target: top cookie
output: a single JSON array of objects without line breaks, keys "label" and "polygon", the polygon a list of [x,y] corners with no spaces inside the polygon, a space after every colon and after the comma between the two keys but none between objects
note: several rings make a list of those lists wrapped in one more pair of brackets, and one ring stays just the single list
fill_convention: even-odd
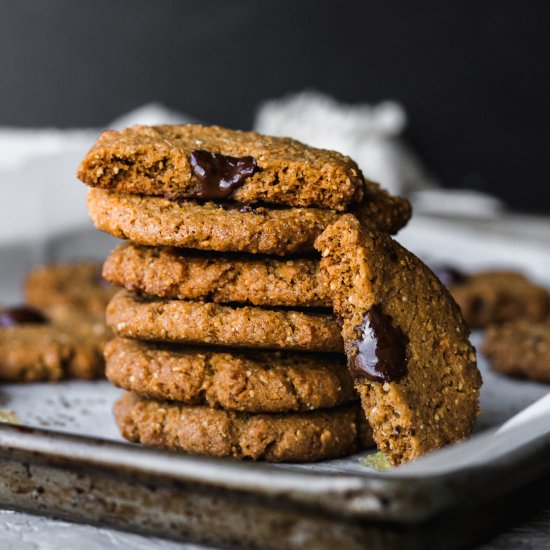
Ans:
[{"label": "top cookie", "polygon": [[77,175],[87,185],[121,192],[162,196],[169,199],[194,198],[209,200],[227,199],[244,203],[268,203],[299,207],[318,207],[343,211],[350,205],[361,202],[372,186],[364,177],[353,160],[337,152],[310,147],[290,138],[271,137],[260,134],[192,124],[179,126],[136,126],[120,131],[105,131],[80,164]]},{"label": "top cookie", "polygon": [[362,400],[364,410],[374,433],[374,440],[393,464],[399,464],[450,442],[457,441],[469,435],[476,417],[481,378],[476,366],[475,350],[468,341],[468,330],[458,308],[441,282],[422,262],[387,235],[361,225],[353,215],[347,214],[325,230],[314,245],[322,253],[321,270],[333,302],[335,313],[343,319],[342,333],[350,370]]}]

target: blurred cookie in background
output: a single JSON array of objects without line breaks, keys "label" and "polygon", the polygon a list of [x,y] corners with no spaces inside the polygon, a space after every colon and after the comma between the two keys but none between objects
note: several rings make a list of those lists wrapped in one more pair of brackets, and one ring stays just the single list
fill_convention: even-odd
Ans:
[{"label": "blurred cookie in background", "polygon": [[89,262],[44,265],[36,268],[30,272],[26,278],[24,288],[26,303],[47,313],[51,319],[62,321],[77,314],[103,320],[106,306],[118,289],[103,279],[101,272],[101,263]]},{"label": "blurred cookie in background", "polygon": [[105,307],[117,289],[101,277],[101,264],[92,262],[44,265],[32,270],[25,279],[24,288],[26,303],[20,306],[0,308],[0,380],[15,382],[54,381],[67,378],[90,379],[104,376],[103,348],[111,334],[105,323]]},{"label": "blurred cookie in background", "polygon": [[45,312],[31,306],[24,305],[15,307],[0,309],[0,380],[13,382],[57,381],[66,378],[93,379],[103,376],[104,370],[103,348],[111,334],[103,322],[83,316],[78,312],[72,316],[67,313],[62,321],[49,318]]},{"label": "blurred cookie in background", "polygon": [[485,271],[473,274],[465,274],[453,267],[441,267],[433,269],[435,273],[444,284],[448,287],[459,306],[466,321],[471,328],[484,328],[492,324],[523,319],[537,321],[544,319],[550,311],[550,298],[547,290],[536,284],[520,273],[512,271],[497,270],[491,271]]},{"label": "blurred cookie in background", "polygon": [[493,325],[487,329],[481,350],[489,360],[493,369],[507,375],[521,377],[543,382],[550,383],[550,318],[540,322],[525,320],[521,320],[500,325]]}]

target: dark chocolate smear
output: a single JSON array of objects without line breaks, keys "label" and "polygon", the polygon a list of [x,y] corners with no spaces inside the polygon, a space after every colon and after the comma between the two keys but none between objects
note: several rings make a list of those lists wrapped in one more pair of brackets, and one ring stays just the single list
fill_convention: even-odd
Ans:
[{"label": "dark chocolate smear", "polygon": [[357,328],[360,333],[359,337],[354,343],[358,353],[350,359],[349,366],[350,373],[354,379],[363,378],[376,382],[389,382],[399,380],[407,374],[406,351],[408,340],[400,328],[393,325],[391,317],[383,313],[379,306],[373,306],[366,315],[361,325]]},{"label": "dark chocolate smear", "polygon": [[193,172],[201,184],[201,188],[196,196],[203,199],[223,199],[229,197],[234,189],[242,185],[247,178],[259,170],[258,166],[254,158],[250,156],[240,157],[234,157],[202,150],[194,150],[191,155],[190,162]]},{"label": "dark chocolate smear", "polygon": [[20,325],[33,324],[44,324],[48,323],[48,319],[39,310],[29,306],[18,306],[0,311],[0,327],[12,327]]},{"label": "dark chocolate smear", "polygon": [[433,268],[434,273],[443,284],[444,286],[449,287],[465,282],[468,276],[456,268],[448,265],[440,265]]}]

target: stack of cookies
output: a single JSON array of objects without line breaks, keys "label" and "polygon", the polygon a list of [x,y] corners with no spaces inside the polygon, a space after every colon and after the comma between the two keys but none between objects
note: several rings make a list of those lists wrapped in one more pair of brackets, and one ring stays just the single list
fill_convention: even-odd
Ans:
[{"label": "stack of cookies", "polygon": [[[105,348],[108,380],[127,391],[114,407],[121,434],[131,441],[204,454],[281,461],[312,461],[347,455],[375,440],[394,464],[469,434],[476,412],[479,381],[474,355],[460,316],[442,285],[416,258],[412,261],[387,234],[397,232],[410,219],[410,204],[364,178],[354,161],[336,152],[316,149],[290,139],[197,125],[131,128],[103,133],[82,162],[77,176],[89,186],[88,209],[96,228],[128,241],[113,251],[104,266],[105,279],[123,288],[107,307],[107,321],[116,336]],[[374,329],[364,322],[374,299],[384,301],[380,306],[417,332],[396,337],[386,325],[390,316],[382,315]],[[338,235],[355,234],[347,253],[360,259],[341,258]],[[413,319],[428,319],[433,309],[450,320],[424,328]],[[370,351],[351,336],[363,327],[376,344]],[[386,292],[373,281],[377,278],[404,285],[402,291]],[[417,299],[424,309],[401,312],[406,298]],[[368,238],[377,269],[363,265]],[[426,399],[425,410],[419,414],[428,386],[436,397]],[[364,412],[358,406],[356,388],[363,401]],[[368,294],[356,298],[356,287]],[[332,269],[337,257],[340,271]],[[435,359],[434,346],[442,353]],[[383,395],[373,400],[380,387]]]}]

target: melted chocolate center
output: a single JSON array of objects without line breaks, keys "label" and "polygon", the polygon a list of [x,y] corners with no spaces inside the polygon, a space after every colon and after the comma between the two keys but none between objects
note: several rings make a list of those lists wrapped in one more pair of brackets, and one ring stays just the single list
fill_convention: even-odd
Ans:
[{"label": "melted chocolate center", "polygon": [[384,382],[397,381],[407,374],[406,357],[407,338],[400,329],[392,324],[392,318],[388,315],[384,314],[379,306],[374,306],[367,314],[359,327],[360,337],[354,342],[358,353],[350,359],[349,369],[353,378],[364,378],[376,382]]},{"label": "melted chocolate center", "polygon": [[259,170],[256,162],[254,158],[250,156],[240,157],[234,157],[202,150],[194,150],[191,155],[190,162],[193,172],[201,184],[201,188],[196,196],[203,199],[223,199],[229,197],[234,189],[242,185],[247,178]]},{"label": "melted chocolate center", "polygon": [[434,273],[443,284],[445,287],[450,287],[463,282],[468,278],[464,273],[457,269],[451,266],[447,265],[441,265],[437,266],[433,269]]},{"label": "melted chocolate center", "polygon": [[48,323],[48,319],[38,310],[29,306],[18,306],[0,311],[0,327],[11,327],[19,325],[32,324],[43,324]]}]

